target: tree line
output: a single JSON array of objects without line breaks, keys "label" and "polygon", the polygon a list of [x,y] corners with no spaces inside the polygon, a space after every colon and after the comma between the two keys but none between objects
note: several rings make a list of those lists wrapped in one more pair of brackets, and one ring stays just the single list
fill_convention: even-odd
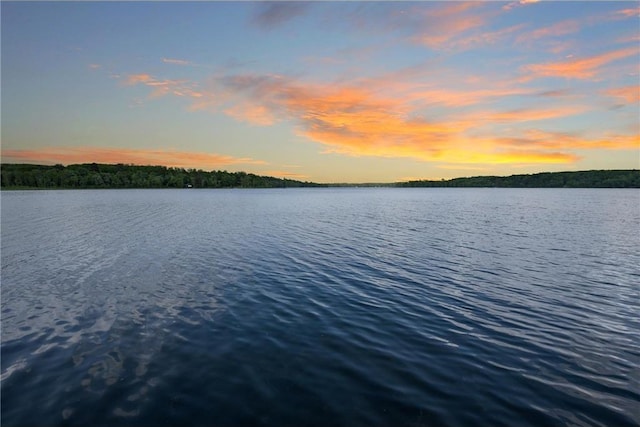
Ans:
[{"label": "tree line", "polygon": [[542,173],[513,175],[504,177],[496,176],[480,176],[437,181],[427,180],[411,181],[395,184],[400,187],[501,187],[524,188],[640,188],[640,170],[592,170],[590,171],[560,172],[548,172]]},{"label": "tree line", "polygon": [[90,163],[86,164],[59,165],[11,164],[2,164],[0,170],[1,188],[84,188],[88,189],[99,188],[259,188],[278,188],[319,186],[319,184],[252,174],[244,172],[210,171],[160,166],[145,166],[122,164],[105,164]]},{"label": "tree line", "polygon": [[[189,188],[277,188],[343,186],[346,184],[324,184],[258,175],[244,172],[210,171],[160,166],[144,166],[124,164],[106,164],[89,163],[68,165],[2,164],[0,170],[1,188],[66,188]],[[481,176],[443,180],[423,180],[383,184],[369,184],[373,186],[420,187],[502,187],[525,188],[640,188],[640,170],[593,170],[572,172],[551,172],[505,176]]]}]

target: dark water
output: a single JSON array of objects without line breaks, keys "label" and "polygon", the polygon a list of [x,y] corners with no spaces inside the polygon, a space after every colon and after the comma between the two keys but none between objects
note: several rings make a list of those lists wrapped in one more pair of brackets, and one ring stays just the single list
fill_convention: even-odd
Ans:
[{"label": "dark water", "polygon": [[640,192],[636,190],[381,189],[304,189],[300,190],[137,190],[2,192],[2,301],[1,397],[2,425],[426,426],[640,426]]}]

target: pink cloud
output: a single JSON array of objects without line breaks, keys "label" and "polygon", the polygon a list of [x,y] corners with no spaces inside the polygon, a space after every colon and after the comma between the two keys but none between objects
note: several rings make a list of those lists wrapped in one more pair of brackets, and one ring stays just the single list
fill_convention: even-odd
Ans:
[{"label": "pink cloud", "polygon": [[442,6],[440,6],[434,9],[430,9],[428,12],[428,16],[436,18],[445,18],[458,16],[460,14],[468,11],[479,6],[478,2],[474,1],[457,1],[455,2],[449,2],[441,3]]},{"label": "pink cloud", "polygon": [[162,165],[170,167],[213,169],[234,164],[249,164],[253,165],[266,164],[262,161],[249,158],[239,158],[211,153],[178,151],[174,150],[132,149],[106,148],[100,147],[47,147],[39,149],[21,150],[2,149],[2,156],[4,161],[27,163],[63,164],[86,163],[118,163],[142,165]]},{"label": "pink cloud", "polygon": [[631,7],[633,8],[627,8],[619,10],[615,12],[614,11],[614,16],[623,18],[627,18],[640,17],[640,7],[634,7],[636,8]]},{"label": "pink cloud", "polygon": [[131,85],[135,85],[139,83],[146,83],[152,81],[153,81],[153,79],[150,74],[142,73],[140,74],[136,74],[128,75],[126,80],[126,84]]},{"label": "pink cloud", "polygon": [[[413,37],[414,41],[432,48],[438,49],[451,47],[456,45],[456,40],[469,32],[482,26],[487,22],[487,18],[483,15],[477,12],[469,13],[473,9],[483,5],[481,2],[452,2],[440,7],[430,8],[424,12],[424,22],[421,28]],[[472,42],[468,41],[464,44],[469,44]]]},{"label": "pink cloud", "polygon": [[616,40],[617,43],[625,44],[628,43],[636,43],[640,42],[640,34],[634,34],[628,36],[622,37]]},{"label": "pink cloud", "polygon": [[476,16],[471,16],[452,20],[446,20],[449,22],[442,22],[438,24],[431,25],[414,38],[418,42],[433,48],[441,48],[446,46],[454,38],[459,36],[469,30],[480,26],[484,24],[484,20],[480,17]]},{"label": "pink cloud", "polygon": [[521,35],[516,40],[516,42],[527,42],[547,37],[557,37],[575,33],[580,30],[580,25],[578,21],[574,20],[565,20],[546,27],[539,28]]},{"label": "pink cloud", "polygon": [[507,36],[522,29],[525,26],[522,24],[517,25],[505,28],[495,31],[484,32],[460,39],[453,42],[454,47],[469,48],[475,45],[483,45],[494,44],[503,39]]},{"label": "pink cloud", "polygon": [[503,6],[503,10],[509,10],[515,7],[521,6],[529,4],[537,3],[540,1],[538,0],[521,0],[519,1],[515,1]]},{"label": "pink cloud", "polygon": [[260,105],[256,105],[249,103],[241,103],[223,110],[226,114],[238,120],[264,126],[275,124],[276,119],[270,110],[266,106]]},{"label": "pink cloud", "polygon": [[629,86],[619,87],[606,90],[604,93],[608,96],[621,99],[624,102],[628,104],[640,103],[640,86],[636,85],[631,85]]}]

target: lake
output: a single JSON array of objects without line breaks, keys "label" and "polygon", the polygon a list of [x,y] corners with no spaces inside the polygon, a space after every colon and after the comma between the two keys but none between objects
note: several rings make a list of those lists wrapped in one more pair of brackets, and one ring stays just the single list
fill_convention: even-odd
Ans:
[{"label": "lake", "polygon": [[122,190],[4,191],[1,195],[1,411],[3,426],[41,425],[252,426],[639,426],[640,418],[640,190],[577,189],[469,189],[325,188],[262,190]]}]

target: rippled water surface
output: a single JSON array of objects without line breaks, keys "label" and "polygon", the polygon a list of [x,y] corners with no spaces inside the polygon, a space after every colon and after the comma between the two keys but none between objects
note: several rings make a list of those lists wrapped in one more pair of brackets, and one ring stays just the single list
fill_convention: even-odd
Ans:
[{"label": "rippled water surface", "polygon": [[636,190],[522,189],[341,189],[263,190],[127,190],[3,192],[1,196],[2,299],[1,406],[3,425],[398,426],[640,426],[640,192]]}]

